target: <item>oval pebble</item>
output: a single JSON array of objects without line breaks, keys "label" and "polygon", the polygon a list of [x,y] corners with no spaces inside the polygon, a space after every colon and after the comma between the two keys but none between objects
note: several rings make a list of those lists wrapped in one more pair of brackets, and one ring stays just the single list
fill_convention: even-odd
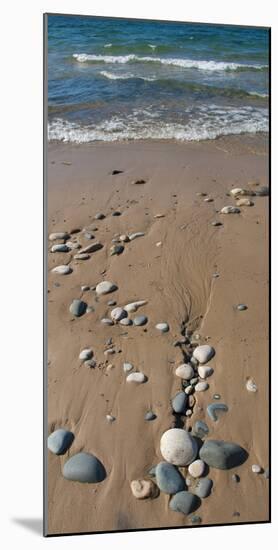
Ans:
[{"label": "oval pebble", "polygon": [[185,480],[177,468],[173,465],[166,462],[160,462],[156,467],[155,474],[156,478],[156,482],[160,490],[161,491],[167,494],[175,494],[185,489]]},{"label": "oval pebble", "polygon": [[237,310],[242,311],[244,311],[248,309],[246,305],[244,304],[239,304],[236,306]]},{"label": "oval pebble", "polygon": [[206,440],[200,450],[199,455],[202,460],[211,467],[219,469],[224,470],[239,466],[241,464],[245,461],[248,455],[246,451],[241,447],[234,443],[221,440]]},{"label": "oval pebble", "polygon": [[169,331],[169,327],[168,323],[164,322],[162,322],[157,324],[156,324],[155,328],[161,332],[167,332]]},{"label": "oval pebble", "polygon": [[152,411],[148,411],[145,415],[144,417],[145,421],[152,421],[156,419],[157,418],[156,414]]},{"label": "oval pebble", "polygon": [[61,265],[54,267],[51,271],[54,273],[58,273],[56,274],[64,275],[72,273],[73,270],[72,269],[69,265]]},{"label": "oval pebble", "polygon": [[76,260],[86,260],[90,258],[90,255],[89,254],[81,253],[77,253],[79,254],[75,254],[73,258]]},{"label": "oval pebble", "polygon": [[133,324],[132,320],[126,317],[126,318],[121,319],[119,322],[121,325],[125,326],[129,326]]},{"label": "oval pebble", "polygon": [[60,240],[64,240],[69,238],[70,237],[68,233],[66,232],[54,232],[56,233],[51,233],[49,236],[49,240],[51,241]]},{"label": "oval pebble", "polygon": [[118,287],[115,284],[108,281],[103,281],[96,285],[96,291],[98,295],[104,295],[112,292],[117,290]]},{"label": "oval pebble", "polygon": [[51,433],[48,437],[47,444],[49,450],[53,453],[57,455],[61,455],[65,454],[70,447],[74,439],[74,434],[70,431],[60,428]]},{"label": "oval pebble", "polygon": [[126,379],[127,382],[130,383],[135,383],[139,384],[143,383],[147,381],[147,377],[141,372],[135,372],[130,374],[129,374]]},{"label": "oval pebble", "polygon": [[110,314],[113,321],[119,321],[127,317],[128,314],[127,314],[126,310],[120,307],[117,307],[113,309]]},{"label": "oval pebble", "polygon": [[145,235],[145,233],[143,232],[135,232],[137,233],[133,233],[129,235],[129,240],[131,241],[139,237],[141,237]]},{"label": "oval pebble", "polygon": [[176,376],[185,380],[190,380],[194,375],[194,370],[192,366],[188,364],[182,364],[177,367],[175,371]]},{"label": "oval pebble", "polygon": [[205,463],[200,459],[198,459],[194,461],[189,465],[188,470],[189,473],[192,477],[197,478],[201,477],[204,473],[205,469]]},{"label": "oval pebble", "polygon": [[206,498],[210,495],[213,484],[212,480],[208,478],[203,478],[198,480],[196,484],[191,490],[194,494],[200,498]]},{"label": "oval pebble", "polygon": [[160,450],[163,457],[166,461],[178,466],[184,466],[190,464],[195,459],[198,452],[198,446],[196,440],[185,430],[178,428],[173,428],[166,431],[162,436],[160,442]]},{"label": "oval pebble", "polygon": [[209,431],[209,429],[207,425],[204,421],[199,420],[197,421],[196,421],[193,427],[193,434],[202,439],[203,438],[208,435]]},{"label": "oval pebble", "polygon": [[86,254],[95,252],[102,249],[103,247],[103,245],[101,243],[97,242],[90,244],[89,245],[85,247],[80,250],[80,254]]},{"label": "oval pebble", "polygon": [[79,299],[74,299],[71,304],[69,308],[70,312],[71,313],[75,316],[78,317],[82,316],[86,311],[87,305],[86,303]]},{"label": "oval pebble", "polygon": [[261,466],[257,464],[253,464],[251,468],[253,473],[260,474],[258,473],[262,473],[262,468]]},{"label": "oval pebble", "polygon": [[101,321],[101,323],[107,326],[112,326],[114,324],[112,320],[108,318],[102,318]]},{"label": "oval pebble", "polygon": [[63,474],[64,478],[68,480],[81,482],[86,483],[97,483],[103,481],[106,477],[106,472],[104,467],[102,463],[93,455],[89,453],[85,452],[81,452],[74,455],[64,464],[63,469]]},{"label": "oval pebble", "polygon": [[196,510],[200,506],[200,502],[199,498],[195,495],[187,491],[182,491],[175,494],[171,499],[169,506],[171,510],[185,514],[183,515],[188,515]]},{"label": "oval pebble", "polygon": [[67,252],[71,249],[65,244],[56,244],[51,247],[51,251],[52,253],[59,252]]},{"label": "oval pebble", "polygon": [[136,316],[133,320],[133,324],[136,326],[140,326],[144,325],[148,322],[148,318],[146,316],[142,315],[138,316]]},{"label": "oval pebble", "polygon": [[79,359],[82,361],[85,361],[91,359],[93,355],[93,353],[91,349],[85,349],[81,351],[79,355]]},{"label": "oval pebble", "polygon": [[203,381],[200,381],[202,382],[198,382],[195,386],[195,391],[197,392],[201,392],[205,391],[209,388],[209,384],[207,382]]},{"label": "oval pebble", "polygon": [[124,250],[124,246],[123,245],[115,244],[110,248],[110,256],[116,255],[120,255]]},{"label": "oval pebble", "polygon": [[99,220],[101,220],[105,218],[105,215],[102,213],[97,213],[94,217],[94,219]]},{"label": "oval pebble", "polygon": [[174,412],[178,414],[185,414],[186,410],[186,406],[187,404],[188,398],[187,394],[182,391],[180,392],[179,392],[173,397],[171,401],[172,407]]},{"label": "oval pebble", "polygon": [[198,369],[198,373],[200,377],[200,378],[205,379],[212,375],[214,371],[212,367],[204,366],[199,366]]},{"label": "oval pebble", "polygon": [[129,372],[133,369],[133,365],[130,363],[126,362],[123,364],[123,368],[124,372]]},{"label": "oval pebble", "polygon": [[198,362],[202,364],[206,363],[215,355],[215,351],[214,348],[208,345],[201,345],[199,346],[198,346],[194,349],[193,356]]}]

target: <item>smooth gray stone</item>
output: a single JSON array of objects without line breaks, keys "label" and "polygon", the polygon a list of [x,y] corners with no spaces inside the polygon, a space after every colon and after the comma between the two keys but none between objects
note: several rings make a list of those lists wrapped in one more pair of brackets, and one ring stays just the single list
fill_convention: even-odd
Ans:
[{"label": "smooth gray stone", "polygon": [[151,477],[156,477],[156,468],[157,466],[155,465],[151,467],[148,471],[148,475]]},{"label": "smooth gray stone", "polygon": [[148,322],[148,318],[146,316],[142,315],[138,316],[136,316],[133,320],[133,324],[136,326],[140,326],[144,325]]},{"label": "smooth gray stone", "polygon": [[73,481],[77,481],[85,483],[97,483],[103,481],[106,477],[106,472],[104,467],[102,463],[93,455],[89,453],[85,452],[81,452],[74,455],[64,464],[63,471],[63,476],[67,479]]},{"label": "smooth gray stone", "polygon": [[185,414],[188,398],[187,394],[184,392],[178,392],[172,399],[171,404],[172,402],[172,407],[174,412],[180,414]]},{"label": "smooth gray stone", "polygon": [[78,317],[82,316],[85,312],[87,307],[87,304],[81,300],[79,299],[74,299],[71,304],[69,310],[70,308],[70,312],[75,316]]},{"label": "smooth gray stone", "polygon": [[156,467],[155,473],[156,477],[156,482],[160,490],[165,493],[170,494],[175,494],[185,489],[185,480],[182,476],[177,468],[173,465],[166,462],[160,462]]},{"label": "smooth gray stone", "polygon": [[235,307],[237,307],[237,310],[242,311],[246,310],[248,309],[246,305],[244,304],[239,304]]},{"label": "smooth gray stone", "polygon": [[107,303],[108,306],[114,306],[118,303],[114,300],[109,300]]},{"label": "smooth gray stone", "polygon": [[194,494],[201,498],[205,498],[209,496],[210,495],[213,484],[212,480],[208,478],[199,478],[195,486],[191,489]]},{"label": "smooth gray stone", "polygon": [[93,217],[97,220],[101,220],[105,218],[105,215],[102,213],[98,213]]},{"label": "smooth gray stone", "polygon": [[47,445],[49,450],[53,453],[57,455],[61,455],[65,454],[70,447],[74,439],[74,434],[70,431],[63,429],[57,429],[52,433],[48,436]]},{"label": "smooth gray stone", "polygon": [[262,187],[255,192],[257,196],[268,196],[269,194],[269,188],[265,186]]},{"label": "smooth gray stone", "polygon": [[147,421],[151,421],[156,419],[157,418],[156,414],[151,411],[148,411],[145,415],[144,419]]},{"label": "smooth gray stone", "polygon": [[210,418],[215,422],[218,420],[217,411],[221,411],[226,412],[228,411],[228,408],[226,404],[220,403],[213,403],[207,406],[207,412]]},{"label": "smooth gray stone", "polygon": [[132,320],[128,318],[124,318],[120,320],[119,323],[124,326],[129,326],[133,324]]},{"label": "smooth gray stone", "polygon": [[193,515],[191,518],[191,522],[193,525],[197,525],[201,523],[202,522],[202,518],[201,517],[197,515]]},{"label": "smooth gray stone", "polygon": [[229,469],[238,466],[244,462],[247,458],[248,454],[243,448],[236,444],[231,442],[227,442],[222,440],[206,440],[200,450],[199,455],[202,460],[207,464],[212,467],[223,470]]},{"label": "smooth gray stone", "polygon": [[169,505],[171,510],[182,513],[187,515],[195,511],[199,507],[201,502],[199,498],[195,495],[187,491],[181,491],[174,495],[171,500]]},{"label": "smooth gray stone", "polygon": [[114,211],[112,214],[112,216],[120,216],[123,214],[119,211]]},{"label": "smooth gray stone", "polygon": [[116,255],[120,255],[124,250],[125,247],[122,245],[118,244],[114,244],[110,249],[110,256]]},{"label": "smooth gray stone", "polygon": [[209,431],[209,429],[206,423],[200,420],[199,420],[197,421],[196,421],[193,427],[193,434],[202,439],[204,437],[208,435]]},{"label": "smooth gray stone", "polygon": [[214,221],[210,224],[213,226],[217,227],[218,226],[222,226],[222,223],[218,221]]}]

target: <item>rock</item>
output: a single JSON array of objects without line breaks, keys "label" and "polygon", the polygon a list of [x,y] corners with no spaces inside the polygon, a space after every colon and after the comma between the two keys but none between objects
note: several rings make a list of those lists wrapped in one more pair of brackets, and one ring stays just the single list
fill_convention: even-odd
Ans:
[{"label": "rock", "polygon": [[105,215],[102,213],[97,213],[94,217],[94,219],[99,220],[101,220],[105,218]]},{"label": "rock", "polygon": [[52,253],[59,252],[66,252],[70,251],[70,247],[68,245],[64,244],[56,244],[51,247],[51,251]]},{"label": "rock", "polygon": [[108,318],[102,318],[101,321],[101,323],[107,326],[112,326],[114,324],[112,320]]},{"label": "rock", "polygon": [[179,392],[178,392],[171,401],[172,407],[174,412],[180,414],[185,414],[188,397],[183,391]]},{"label": "rock", "polygon": [[99,295],[104,295],[112,292],[117,290],[118,288],[115,284],[108,281],[103,281],[96,285],[96,293]]},{"label": "rock", "polygon": [[124,234],[122,235],[120,235],[119,240],[121,242],[129,242],[130,239],[129,239],[128,235]]},{"label": "rock", "polygon": [[144,184],[147,182],[143,179],[139,179],[132,182],[133,185],[139,185]]},{"label": "rock", "polygon": [[239,483],[240,482],[240,478],[237,474],[233,474],[231,477],[232,481],[236,483]]},{"label": "rock", "polygon": [[268,196],[269,194],[269,188],[265,186],[261,187],[261,188],[256,190],[255,194],[257,195],[255,196]]},{"label": "rock", "polygon": [[161,453],[163,457],[166,461],[178,466],[184,466],[190,464],[196,457],[198,450],[198,446],[196,440],[185,430],[178,428],[174,428],[168,430],[162,435],[160,443],[160,447]]},{"label": "rock", "polygon": [[240,195],[244,195],[244,189],[240,188],[234,188],[230,190],[230,195],[234,197],[236,197]]},{"label": "rock", "polygon": [[130,383],[135,383],[139,384],[143,383],[147,381],[147,377],[141,372],[135,372],[130,374],[129,374],[126,379],[127,382]]},{"label": "rock", "polygon": [[112,212],[112,216],[118,217],[116,216],[120,216],[123,214],[119,211],[114,211]]},{"label": "rock", "polygon": [[115,354],[115,349],[111,348],[108,349],[107,348],[104,352],[105,357],[106,356]]},{"label": "rock", "polygon": [[161,491],[167,494],[174,494],[181,491],[185,490],[185,481],[183,477],[175,466],[166,462],[160,462],[156,467],[155,474],[156,478],[156,482],[160,490]]},{"label": "rock", "polygon": [[193,525],[197,525],[201,523],[202,522],[202,518],[201,517],[197,515],[193,515],[191,518],[191,522]]},{"label": "rock", "polygon": [[217,227],[218,226],[222,226],[223,224],[221,222],[217,221],[214,221],[210,224],[213,226]]},{"label": "rock", "polygon": [[81,291],[84,292],[86,292],[90,290],[90,286],[88,285],[82,285],[81,287]]},{"label": "rock", "polygon": [[182,491],[175,494],[172,498],[169,505],[170,509],[174,511],[182,513],[188,515],[196,510],[200,505],[200,501],[198,497],[187,491]]},{"label": "rock", "polygon": [[148,303],[147,302],[146,300],[141,300],[139,301],[133,302],[125,305],[124,308],[128,313],[132,312],[136,312],[138,308]]},{"label": "rock", "polygon": [[77,242],[67,241],[67,243],[66,243],[68,247],[69,248],[71,249],[69,250],[77,250],[81,248],[81,245]]},{"label": "rock", "polygon": [[249,378],[246,383],[246,387],[249,392],[255,392],[253,393],[257,392],[257,386],[255,382],[252,378]]},{"label": "rock", "polygon": [[160,247],[162,245],[162,241],[158,241],[156,244],[157,247]]},{"label": "rock", "polygon": [[270,473],[269,467],[268,466],[265,470],[263,476],[264,474],[265,479],[269,479]]},{"label": "rock", "polygon": [[194,389],[194,388],[192,385],[188,385],[184,390],[187,395],[189,395],[193,393]]},{"label": "rock", "polygon": [[199,346],[198,346],[194,349],[193,356],[199,363],[203,364],[208,362],[215,354],[215,352],[214,348],[208,345],[201,345]]},{"label": "rock", "polygon": [[56,274],[64,275],[72,273],[73,270],[72,269],[69,265],[61,265],[54,267],[51,271],[54,273],[58,273]]},{"label": "rock", "polygon": [[136,316],[133,320],[133,324],[136,326],[140,326],[144,325],[148,322],[148,318],[146,316],[142,315],[138,316]]},{"label": "rock", "polygon": [[116,419],[115,417],[109,414],[107,415],[106,416],[107,421],[111,423],[115,421]]},{"label": "rock", "polygon": [[220,400],[221,397],[220,394],[216,393],[213,395],[213,399],[218,400]]},{"label": "rock", "polygon": [[103,246],[101,243],[97,242],[93,243],[92,243],[85,247],[80,250],[80,254],[83,254],[92,253],[103,248]]},{"label": "rock", "polygon": [[209,388],[209,384],[207,382],[203,381],[200,381],[202,382],[198,382],[195,386],[195,391],[197,392],[201,392],[205,391]]},{"label": "rock", "polygon": [[90,258],[90,255],[89,254],[79,253],[75,255],[74,254],[74,259],[79,260],[86,260]]},{"label": "rock", "polygon": [[93,234],[92,233],[88,231],[84,231],[83,233],[83,237],[88,240],[91,240],[95,238]]},{"label": "rock", "polygon": [[79,317],[83,315],[86,311],[87,305],[86,303],[79,299],[74,299],[71,304],[69,308],[70,311],[74,316]]},{"label": "rock", "polygon": [[53,453],[57,455],[61,455],[65,454],[72,444],[74,438],[74,434],[70,431],[60,428],[51,433],[48,437],[47,444],[49,450]]},{"label": "rock", "polygon": [[226,206],[222,208],[220,212],[222,214],[231,214],[240,213],[240,209],[234,206]]},{"label": "rock", "polygon": [[125,373],[130,372],[132,369],[133,371],[133,365],[131,363],[125,362],[123,365],[123,369]]},{"label": "rock", "polygon": [[61,240],[65,240],[70,238],[70,235],[66,232],[54,232],[56,233],[52,233],[49,235],[49,239],[50,241]]},{"label": "rock", "polygon": [[110,256],[116,255],[120,255],[124,250],[124,246],[119,244],[114,244],[110,249]]},{"label": "rock", "polygon": [[223,470],[229,469],[238,466],[244,462],[248,456],[245,450],[237,444],[220,440],[206,440],[200,450],[199,455],[202,460],[207,464],[212,467]]},{"label": "rock", "polygon": [[155,325],[156,330],[157,329],[161,332],[168,332],[169,330],[169,326],[166,322],[162,322]]},{"label": "rock", "polygon": [[186,413],[187,418],[188,417],[192,416],[193,412],[191,409],[187,409],[185,415]]},{"label": "rock", "polygon": [[213,374],[214,371],[212,367],[204,366],[199,366],[198,369],[198,373],[200,377],[200,378],[205,379]]},{"label": "rock", "polygon": [[93,353],[91,349],[85,349],[81,351],[79,355],[79,359],[82,361],[90,360],[93,356]]},{"label": "rock", "polygon": [[253,464],[251,468],[253,473],[259,474],[263,472],[261,471],[263,471],[261,466],[257,464]]},{"label": "rock", "polygon": [[154,216],[155,219],[164,218],[165,216],[165,214],[161,213],[159,213],[155,215]]},{"label": "rock", "polygon": [[121,325],[125,326],[129,326],[133,324],[132,320],[126,317],[126,318],[121,319],[119,322]]},{"label": "rock", "polygon": [[113,309],[110,314],[113,321],[117,321],[116,322],[127,317],[127,313],[126,310],[120,307],[117,307]]},{"label": "rock", "polygon": [[237,200],[237,206],[254,206],[254,202],[249,199],[243,198]]},{"label": "rock", "polygon": [[121,170],[114,169],[111,174],[113,175],[117,175],[122,173],[125,171]]},{"label": "rock", "polygon": [[176,376],[185,380],[190,380],[194,375],[194,370],[191,365],[187,364],[182,364],[178,366],[175,371]]},{"label": "rock", "polygon": [[192,493],[199,497],[200,498],[205,498],[209,496],[210,495],[213,484],[212,480],[208,478],[202,478],[197,481],[196,485],[192,488],[191,489]]},{"label": "rock", "polygon": [[91,360],[86,360],[84,363],[84,365],[88,368],[95,368],[97,364],[95,360],[93,359],[89,359]]},{"label": "rock", "polygon": [[89,453],[85,452],[81,452],[74,455],[64,464],[63,471],[63,476],[68,480],[81,482],[86,483],[97,483],[103,481],[106,477],[106,472],[104,467],[102,463],[93,455]]},{"label": "rock", "polygon": [[244,311],[248,309],[246,305],[244,304],[239,304],[236,306],[237,310],[242,311]]},{"label": "rock", "polygon": [[154,411],[148,411],[145,415],[144,417],[145,421],[152,421],[156,419],[157,417],[155,413],[152,412]]},{"label": "rock", "polygon": [[203,202],[213,202],[214,199],[210,197],[206,197]]},{"label": "rock", "polygon": [[209,429],[206,423],[200,420],[196,421],[193,427],[192,434],[202,439],[203,438],[207,436],[209,432]]},{"label": "rock", "polygon": [[213,403],[207,406],[207,412],[210,418],[215,422],[218,420],[218,417],[216,413],[219,411],[223,412],[227,412],[228,410],[228,408],[226,404],[220,403]]},{"label": "rock", "polygon": [[109,300],[107,303],[107,304],[110,308],[110,306],[114,306],[118,303],[114,300]]},{"label": "rock", "polygon": [[159,491],[155,483],[151,480],[147,480],[141,479],[139,480],[133,480],[130,485],[132,493],[137,499],[154,498],[159,495]]},{"label": "rock", "polygon": [[205,463],[200,459],[198,459],[194,461],[189,465],[188,470],[189,474],[194,478],[198,478],[202,476],[204,474],[205,470]]},{"label": "rock", "polygon": [[137,233],[133,233],[129,235],[129,240],[131,241],[137,238],[144,236],[146,234],[143,232],[135,232]]}]

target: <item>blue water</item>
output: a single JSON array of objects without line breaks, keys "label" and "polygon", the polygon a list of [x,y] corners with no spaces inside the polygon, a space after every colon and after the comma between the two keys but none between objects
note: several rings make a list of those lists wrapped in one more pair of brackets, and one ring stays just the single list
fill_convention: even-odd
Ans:
[{"label": "blue water", "polygon": [[269,88],[268,75],[269,37],[267,29],[180,23],[126,20],[121,19],[60,16],[50,15],[48,19],[48,139],[81,143],[85,142],[144,139],[173,139],[183,141],[213,139],[221,135],[268,132],[268,100]]}]

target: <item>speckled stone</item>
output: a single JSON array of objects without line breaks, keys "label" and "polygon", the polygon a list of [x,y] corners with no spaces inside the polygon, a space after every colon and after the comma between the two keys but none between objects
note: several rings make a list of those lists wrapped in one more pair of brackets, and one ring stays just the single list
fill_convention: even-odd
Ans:
[{"label": "speckled stone", "polygon": [[192,366],[188,364],[182,364],[177,367],[175,371],[176,376],[185,380],[190,380],[194,375],[194,370]]},{"label": "speckled stone", "polygon": [[173,428],[168,430],[162,435],[160,443],[160,450],[163,457],[166,461],[178,466],[184,466],[190,464],[196,458],[198,451],[198,446],[196,440],[185,430],[178,428]]}]

